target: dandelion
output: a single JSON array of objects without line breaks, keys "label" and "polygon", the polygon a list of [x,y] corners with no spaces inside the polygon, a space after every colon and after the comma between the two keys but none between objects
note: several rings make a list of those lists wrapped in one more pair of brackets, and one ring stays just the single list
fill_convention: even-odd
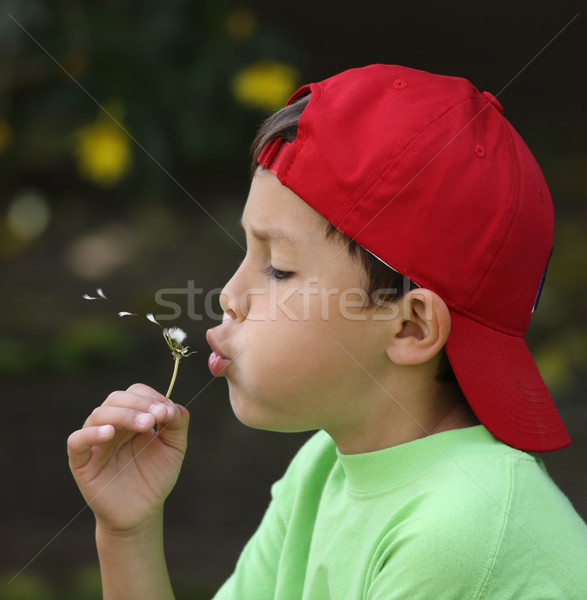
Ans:
[{"label": "dandelion", "polygon": [[[195,353],[189,351],[189,347],[183,345],[187,335],[185,331],[178,327],[163,328],[163,336],[171,352],[174,359],[174,367],[172,376],[166,396],[169,399],[175,383],[179,367],[179,363],[181,359]],[[161,327],[161,325],[156,319],[152,313],[147,313],[146,318],[153,323]]]},{"label": "dandelion", "polygon": [[163,330],[163,335],[166,342],[172,353],[174,360],[174,368],[169,388],[165,397],[169,399],[174,386],[177,375],[180,359],[189,356],[195,352],[189,352],[189,347],[182,345],[188,335],[183,330],[177,327]]},{"label": "dandelion", "polygon": [[180,344],[186,339],[187,335],[183,330],[177,327],[172,328],[165,330],[166,335],[166,339],[170,338],[169,339],[176,343]]},{"label": "dandelion", "polygon": [[[185,331],[178,327],[163,328],[163,336],[167,345],[171,351],[174,362],[174,367],[169,387],[165,398],[170,398],[177,376],[179,365],[181,359],[195,353],[195,351],[190,352],[189,347],[184,345],[187,335]],[[96,291],[96,296],[92,296],[86,293],[82,297],[87,300],[109,300],[100,287]],[[162,327],[151,312],[144,316],[152,323]],[[126,311],[118,311],[118,317],[133,316],[138,316],[137,314]]]}]

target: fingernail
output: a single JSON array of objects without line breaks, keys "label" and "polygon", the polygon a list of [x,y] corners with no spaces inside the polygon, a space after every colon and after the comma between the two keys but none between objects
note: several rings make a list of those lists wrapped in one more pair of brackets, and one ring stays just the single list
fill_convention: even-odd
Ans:
[{"label": "fingernail", "polygon": [[161,404],[152,404],[149,408],[149,412],[155,416],[156,418],[160,418],[164,416],[165,413],[166,415],[166,410],[164,406]]},{"label": "fingernail", "polygon": [[147,425],[151,419],[151,415],[144,413],[142,413],[136,416],[136,422],[140,427]]},{"label": "fingernail", "polygon": [[177,411],[176,410],[175,406],[172,406],[168,405],[167,408],[167,414],[168,418],[171,418],[175,416]]},{"label": "fingernail", "polygon": [[98,428],[98,432],[99,436],[103,437],[108,436],[111,430],[111,426],[109,425],[103,425]]}]

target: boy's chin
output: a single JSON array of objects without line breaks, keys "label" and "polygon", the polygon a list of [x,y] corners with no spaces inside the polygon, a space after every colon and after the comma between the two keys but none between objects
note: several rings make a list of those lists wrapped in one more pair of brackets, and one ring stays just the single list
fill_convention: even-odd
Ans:
[{"label": "boy's chin", "polygon": [[250,428],[259,430],[283,433],[297,433],[317,429],[301,423],[292,422],[291,418],[287,418],[282,415],[275,414],[273,411],[264,410],[258,406],[254,406],[242,397],[236,398],[231,394],[230,400],[233,411],[237,419],[244,425]]},{"label": "boy's chin", "polygon": [[250,428],[258,430],[280,433],[298,433],[312,430],[314,428],[307,427],[297,424],[280,422],[280,419],[273,419],[259,415],[252,415],[242,411],[234,411],[236,417],[242,424]]}]

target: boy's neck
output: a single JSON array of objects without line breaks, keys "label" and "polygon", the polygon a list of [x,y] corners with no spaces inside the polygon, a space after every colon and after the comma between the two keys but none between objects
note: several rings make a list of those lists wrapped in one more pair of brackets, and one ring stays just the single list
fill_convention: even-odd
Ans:
[{"label": "boy's neck", "polygon": [[474,426],[480,423],[476,416],[463,396],[461,401],[457,402],[452,408],[448,410],[438,423],[432,429],[428,431],[428,435],[450,430]]},{"label": "boy's neck", "polygon": [[362,422],[359,430],[340,432],[328,431],[342,454],[355,454],[376,451],[412,441],[445,431],[478,425],[479,421],[464,398],[458,386],[450,384],[443,384],[435,400],[419,405],[405,401],[394,395],[393,406],[396,410],[391,410],[387,416],[383,414],[373,414],[371,419]]}]

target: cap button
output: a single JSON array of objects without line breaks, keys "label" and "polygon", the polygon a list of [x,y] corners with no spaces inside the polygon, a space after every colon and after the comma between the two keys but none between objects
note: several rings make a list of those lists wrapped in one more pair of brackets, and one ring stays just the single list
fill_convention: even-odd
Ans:
[{"label": "cap button", "polygon": [[494,95],[487,91],[482,92],[482,93],[488,100],[499,112],[503,112],[503,107],[501,104]]}]

